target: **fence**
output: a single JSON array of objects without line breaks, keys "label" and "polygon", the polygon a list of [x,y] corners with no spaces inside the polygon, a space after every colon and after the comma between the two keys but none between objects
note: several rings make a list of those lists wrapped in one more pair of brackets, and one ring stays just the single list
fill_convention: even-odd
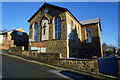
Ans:
[{"label": "fence", "polygon": [[116,57],[105,57],[103,58],[99,58],[98,60],[98,64],[99,72],[102,73],[113,75],[117,76],[118,74],[118,62]]}]

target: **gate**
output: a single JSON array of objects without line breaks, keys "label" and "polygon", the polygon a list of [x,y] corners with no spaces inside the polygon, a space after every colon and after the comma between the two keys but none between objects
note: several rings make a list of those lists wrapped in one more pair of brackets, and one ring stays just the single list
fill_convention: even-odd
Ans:
[{"label": "gate", "polygon": [[103,58],[98,58],[98,64],[99,72],[102,73],[103,73],[116,76],[118,75],[118,65],[117,58],[115,57],[105,57]]}]

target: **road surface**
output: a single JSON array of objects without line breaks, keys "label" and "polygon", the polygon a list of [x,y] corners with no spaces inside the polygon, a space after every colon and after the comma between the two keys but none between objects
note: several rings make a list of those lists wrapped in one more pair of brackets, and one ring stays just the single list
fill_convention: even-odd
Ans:
[{"label": "road surface", "polygon": [[1,57],[2,55],[2,78],[42,78],[40,79],[45,78],[49,79],[54,78],[69,79],[74,80],[72,79],[81,80],[96,80],[92,78],[87,79],[89,78],[88,77],[84,77],[79,75],[77,75],[68,71],[63,71],[55,69],[42,65],[38,64],[25,61],[20,59],[14,58],[4,55],[0,54]]}]

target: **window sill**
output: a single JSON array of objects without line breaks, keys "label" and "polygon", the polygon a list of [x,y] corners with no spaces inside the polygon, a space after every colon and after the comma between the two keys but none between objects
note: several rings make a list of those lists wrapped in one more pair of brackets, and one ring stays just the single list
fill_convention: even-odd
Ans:
[{"label": "window sill", "polygon": [[50,40],[41,40],[38,42],[43,42],[48,41]]},{"label": "window sill", "polygon": [[54,40],[60,40],[61,38],[57,39],[51,39]]},{"label": "window sill", "polygon": [[92,42],[86,42],[86,44],[92,44]]}]

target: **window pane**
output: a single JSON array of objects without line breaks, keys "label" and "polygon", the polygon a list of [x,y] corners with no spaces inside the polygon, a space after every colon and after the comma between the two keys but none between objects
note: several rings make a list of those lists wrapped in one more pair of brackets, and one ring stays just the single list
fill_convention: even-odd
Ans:
[{"label": "window pane", "polygon": [[58,23],[61,23],[61,21],[59,17],[58,19]]},{"label": "window pane", "polygon": [[58,25],[58,31],[61,31],[61,25]]},{"label": "window pane", "polygon": [[61,37],[61,23],[60,25],[61,21],[60,17],[59,17],[55,19],[55,38],[57,39]]},{"label": "window pane", "polygon": [[36,23],[34,27],[34,41],[37,41],[38,33],[38,24]]},{"label": "window pane", "polygon": [[87,43],[91,43],[92,41],[91,28],[87,28],[86,31],[86,41]]},{"label": "window pane", "polygon": [[55,39],[57,39],[57,33],[55,33]]},{"label": "window pane", "polygon": [[61,32],[58,32],[58,38],[61,38]]},{"label": "window pane", "polygon": [[58,29],[57,25],[55,25],[55,31],[59,30]]},{"label": "window pane", "polygon": [[57,24],[57,19],[55,19],[55,24]]}]

